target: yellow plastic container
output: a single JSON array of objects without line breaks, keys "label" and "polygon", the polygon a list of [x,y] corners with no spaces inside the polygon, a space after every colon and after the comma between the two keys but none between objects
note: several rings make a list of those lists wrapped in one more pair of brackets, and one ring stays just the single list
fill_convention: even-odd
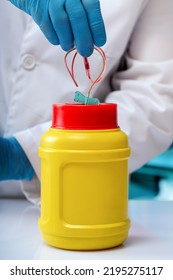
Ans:
[{"label": "yellow plastic container", "polygon": [[125,133],[121,131],[116,122],[117,109],[116,104],[82,105],[72,104],[55,104],[53,107],[53,120],[52,127],[42,136],[39,151],[39,155],[41,159],[41,216],[39,220],[39,226],[44,240],[51,245],[60,248],[75,250],[93,250],[109,248],[119,245],[124,242],[127,237],[130,224],[128,216],[128,158],[130,154],[127,137]]}]

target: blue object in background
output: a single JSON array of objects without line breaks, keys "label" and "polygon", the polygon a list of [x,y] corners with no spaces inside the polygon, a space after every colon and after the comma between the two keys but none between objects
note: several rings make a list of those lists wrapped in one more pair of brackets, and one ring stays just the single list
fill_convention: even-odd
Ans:
[{"label": "blue object in background", "polygon": [[129,199],[150,199],[169,200],[173,200],[173,145],[168,150],[155,158],[149,162],[144,166],[132,174],[130,179],[129,190]]}]

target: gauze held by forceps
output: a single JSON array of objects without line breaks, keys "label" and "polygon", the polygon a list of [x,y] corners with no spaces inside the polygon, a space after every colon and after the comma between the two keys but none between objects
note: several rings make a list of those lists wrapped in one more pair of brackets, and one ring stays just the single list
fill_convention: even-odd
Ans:
[{"label": "gauze held by forceps", "polygon": [[[74,101],[80,103],[87,105],[92,104],[100,104],[99,99],[95,98],[91,98],[89,97],[92,89],[93,89],[94,85],[102,80],[106,67],[106,56],[104,52],[101,48],[95,47],[93,48],[100,54],[102,58],[103,64],[101,71],[96,79],[94,81],[91,77],[90,69],[90,65],[88,60],[89,59],[85,57],[83,58],[84,62],[84,65],[86,73],[87,76],[91,83],[91,85],[89,89],[88,94],[89,95],[85,96],[79,91],[76,92],[75,95]],[[67,58],[70,53],[76,50],[76,48],[74,48],[71,50],[66,54],[64,59],[66,67],[74,83],[75,83],[76,87],[78,87],[78,84],[75,78],[74,71],[74,66],[76,57],[78,53],[78,51],[76,51],[73,57],[71,65],[71,70],[69,67],[67,63]]]},{"label": "gauze held by forceps", "polygon": [[84,96],[81,92],[77,91],[76,90],[75,95],[74,101],[80,103],[87,105],[88,103],[88,105],[91,104],[89,105],[93,104],[97,104],[101,103],[99,101],[99,99],[95,98],[91,98],[87,96]]}]

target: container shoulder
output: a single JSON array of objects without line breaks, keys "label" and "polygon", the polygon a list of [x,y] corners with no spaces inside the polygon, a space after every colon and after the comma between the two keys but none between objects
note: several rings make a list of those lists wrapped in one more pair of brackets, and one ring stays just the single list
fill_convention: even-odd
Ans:
[{"label": "container shoulder", "polygon": [[66,130],[54,129],[50,128],[49,130],[42,135],[40,143],[41,148],[55,149],[80,150],[95,150],[110,149],[108,150],[115,149],[119,149],[128,148],[128,138],[126,134],[120,129],[102,130],[84,130],[86,131],[80,130]]}]

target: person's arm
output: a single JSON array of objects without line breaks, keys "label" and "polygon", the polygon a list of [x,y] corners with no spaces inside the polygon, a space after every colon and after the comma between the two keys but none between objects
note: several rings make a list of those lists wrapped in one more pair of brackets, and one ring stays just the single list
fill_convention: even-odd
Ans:
[{"label": "person's arm", "polygon": [[161,153],[169,147],[173,140],[173,51],[173,34],[172,30],[173,24],[173,2],[168,0],[153,0],[149,2],[135,28],[130,41],[126,56],[127,69],[121,71],[115,74],[112,80],[112,84],[117,90],[110,93],[106,99],[106,102],[118,103],[119,117],[119,123],[121,127],[128,135],[132,153],[129,166],[129,171],[132,172],[140,167],[156,156]]},{"label": "person's arm", "polygon": [[94,44],[97,46],[103,46],[106,41],[106,37],[103,19],[102,18],[99,0],[75,0],[75,4],[73,0],[29,0],[25,1],[21,0],[8,0],[22,10],[32,16],[34,20],[38,25],[46,37],[52,44],[56,45],[60,44],[63,50],[67,51],[71,49],[75,44],[80,54],[87,57],[91,55],[93,51]]},{"label": "person's arm", "polygon": [[15,137],[4,138],[0,137],[0,181],[5,180],[32,180],[32,179],[34,175],[34,170],[31,164],[22,148],[19,143],[16,139]]}]

